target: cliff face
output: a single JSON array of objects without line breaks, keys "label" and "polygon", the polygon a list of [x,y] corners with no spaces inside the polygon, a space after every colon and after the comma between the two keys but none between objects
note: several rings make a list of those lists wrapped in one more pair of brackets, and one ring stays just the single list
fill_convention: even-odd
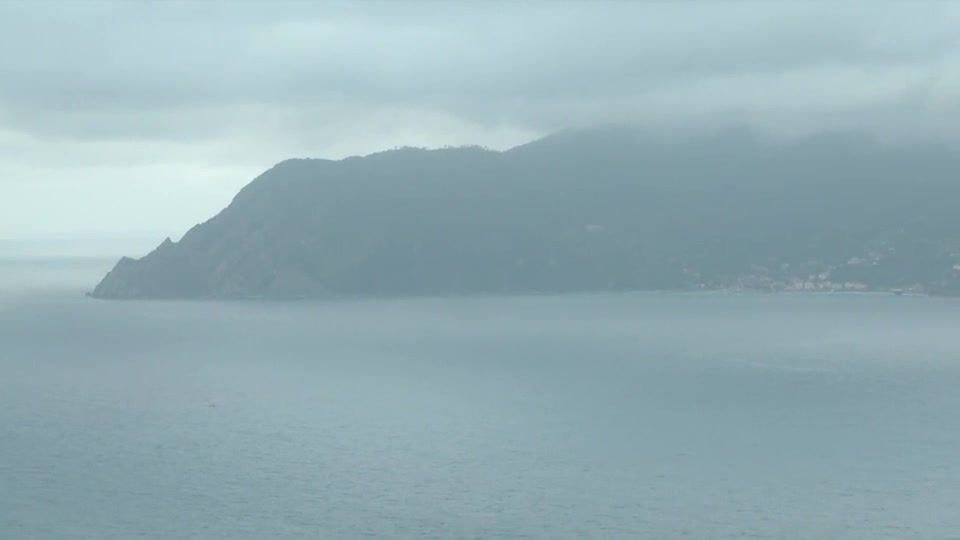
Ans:
[{"label": "cliff face", "polygon": [[178,243],[167,240],[142,260],[122,259],[91,294],[100,298],[313,298],[331,295],[452,294],[740,287],[744,288],[877,290],[902,289],[945,293],[960,290],[960,217],[954,207],[960,196],[956,156],[943,148],[885,148],[862,138],[832,135],[785,143],[762,142],[743,132],[669,142],[645,138],[625,129],[560,134],[503,153],[474,148],[435,150],[404,149],[339,161],[293,160],[280,163],[247,185],[220,214],[190,230]]}]

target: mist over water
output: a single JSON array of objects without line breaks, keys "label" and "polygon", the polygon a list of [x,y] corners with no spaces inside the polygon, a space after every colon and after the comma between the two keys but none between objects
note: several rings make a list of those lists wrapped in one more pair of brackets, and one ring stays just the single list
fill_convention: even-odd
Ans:
[{"label": "mist over water", "polygon": [[949,538],[960,529],[960,467],[957,462],[960,416],[960,304],[957,300],[850,294],[642,294],[413,299],[277,303],[229,302],[102,302],[83,297],[114,260],[0,262],[0,504],[0,538],[224,538],[304,537],[475,538]]},{"label": "mist over water", "polygon": [[0,540],[203,539],[615,539],[960,540],[960,2],[749,2],[129,2],[0,2]]}]

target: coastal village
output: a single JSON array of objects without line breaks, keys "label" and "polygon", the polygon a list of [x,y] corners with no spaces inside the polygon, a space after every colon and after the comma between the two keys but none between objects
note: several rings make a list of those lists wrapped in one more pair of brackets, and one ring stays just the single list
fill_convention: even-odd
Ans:
[{"label": "coastal village", "polygon": [[[702,284],[701,288],[714,288],[744,291],[823,292],[886,292],[896,294],[920,295],[933,294],[940,292],[936,285],[943,287],[943,283],[931,284],[923,280],[894,287],[883,284],[872,283],[868,280],[859,280],[843,279],[842,274],[849,274],[849,268],[865,267],[868,269],[880,265],[884,258],[884,253],[880,251],[872,251],[865,255],[851,257],[842,265],[829,266],[815,261],[810,261],[803,266],[807,268],[819,268],[819,271],[793,274],[789,264],[783,264],[775,270],[763,265],[752,265],[750,273],[735,278],[731,281],[718,287]],[[945,273],[944,281],[950,284],[960,283],[960,263],[955,262]],[[838,269],[848,270],[838,273]],[[859,272],[864,275],[870,272]]]}]

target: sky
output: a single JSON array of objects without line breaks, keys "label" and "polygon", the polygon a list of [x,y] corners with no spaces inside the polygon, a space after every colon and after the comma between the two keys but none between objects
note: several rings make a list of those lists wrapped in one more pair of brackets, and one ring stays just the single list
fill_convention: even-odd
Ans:
[{"label": "sky", "polygon": [[8,0],[0,3],[0,251],[26,243],[121,242],[155,244],[168,235],[175,239],[225,206],[242,186],[276,162],[293,157],[341,158],[405,145],[430,147],[474,144],[502,150],[561,129],[610,123],[634,123],[655,131],[696,131],[736,124],[787,136],[832,129],[857,129],[889,141],[934,139],[954,145],[960,140],[960,2],[624,2],[252,2],[109,2]]}]

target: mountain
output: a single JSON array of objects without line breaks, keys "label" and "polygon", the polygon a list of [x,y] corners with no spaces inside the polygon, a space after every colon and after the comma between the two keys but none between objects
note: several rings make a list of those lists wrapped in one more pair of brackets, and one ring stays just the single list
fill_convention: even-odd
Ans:
[{"label": "mountain", "polygon": [[224,211],[187,232],[179,242],[166,241],[141,260],[123,258],[90,294],[99,298],[304,298],[349,295],[420,295],[726,288],[758,289],[901,290],[938,294],[960,294],[960,184],[957,154],[937,145],[887,146],[855,133],[831,133],[790,141],[770,140],[744,129],[675,139],[652,137],[626,127],[564,132],[500,153],[475,147],[432,150],[401,149],[341,160],[297,159],[280,162],[243,188]]}]

